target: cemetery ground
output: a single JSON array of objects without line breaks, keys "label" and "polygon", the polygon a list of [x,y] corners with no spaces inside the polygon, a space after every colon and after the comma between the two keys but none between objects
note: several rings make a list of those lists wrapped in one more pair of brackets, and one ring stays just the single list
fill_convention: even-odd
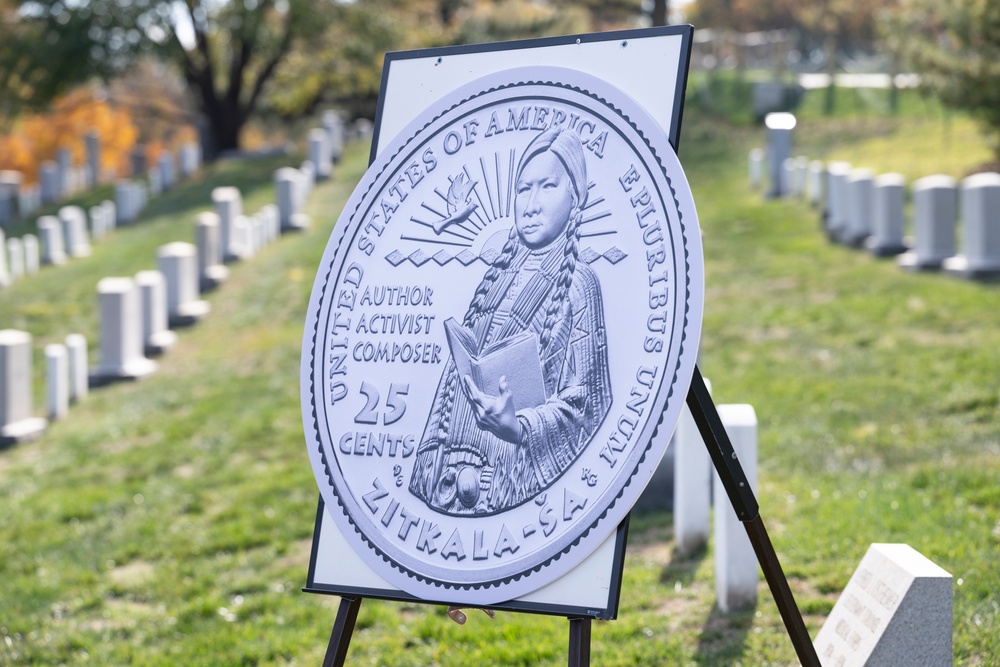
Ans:
[{"label": "cemetery ground", "polygon": [[[283,238],[252,260],[231,266],[230,280],[208,296],[213,312],[198,325],[182,330],[154,376],[97,389],[36,440],[0,451],[0,664],[67,665],[320,665],[339,598],[303,594],[317,495],[303,442],[297,383],[302,324],[314,274],[333,222],[367,162],[367,146],[354,144],[333,181],[318,186],[307,206],[314,228]],[[825,241],[815,211],[800,201],[766,201],[746,186],[746,151],[763,142],[763,130],[703,119],[688,111],[680,151],[697,201],[706,251],[706,313],[700,367],[713,384],[716,403],[752,403],[759,417],[760,509],[813,638],[869,546],[873,542],[906,542],[954,575],[954,652],[956,665],[1000,664],[1000,545],[1000,284],[975,283],[935,273],[905,273],[892,262]],[[591,659],[595,665],[793,665],[796,658],[765,584],[753,609],[725,616],[713,607],[712,551],[681,558],[673,553],[669,513],[633,517],[618,620],[594,624]],[[153,202],[141,221],[94,245],[94,256],[40,272],[0,294],[0,321],[34,334],[36,413],[44,403],[42,347],[76,331],[88,336],[92,364],[97,358],[96,281],[155,267],[155,247],[172,240],[192,241],[195,213],[210,209],[212,186],[240,185],[249,212],[273,200],[272,161],[223,162]],[[448,620],[443,608],[365,600],[352,643],[349,665],[565,665],[568,625],[564,619],[499,612],[495,621],[472,612],[465,627]],[[904,169],[909,179],[941,171],[956,176],[988,157],[966,118],[905,117],[890,121],[847,114],[833,121],[802,120],[795,151],[815,159],[842,158],[881,171]],[[948,154],[931,142],[948,132]]]}]

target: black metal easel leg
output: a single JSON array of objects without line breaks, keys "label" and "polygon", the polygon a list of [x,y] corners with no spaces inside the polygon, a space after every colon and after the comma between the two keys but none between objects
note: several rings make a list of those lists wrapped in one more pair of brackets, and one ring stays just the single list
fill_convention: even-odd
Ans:
[{"label": "black metal easel leg", "polygon": [[821,667],[818,657],[774,550],[759,514],[759,506],[699,370],[695,368],[687,403],[734,510],[745,528],[801,664],[805,667]]},{"label": "black metal easel leg", "polygon": [[591,629],[592,618],[586,617],[573,617],[568,619],[570,624],[569,641],[569,654],[568,663],[569,667],[589,667],[590,663]]},{"label": "black metal easel leg", "polygon": [[362,597],[342,597],[340,605],[332,632],[323,664],[323,667],[344,667],[346,657],[362,600]]}]

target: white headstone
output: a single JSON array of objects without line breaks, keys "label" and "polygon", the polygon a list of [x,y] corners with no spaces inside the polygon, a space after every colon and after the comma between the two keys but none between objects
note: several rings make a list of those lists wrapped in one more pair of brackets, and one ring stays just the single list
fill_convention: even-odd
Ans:
[{"label": "white headstone", "polygon": [[133,222],[137,219],[139,211],[138,200],[135,185],[132,181],[120,181],[116,184],[114,202],[116,213],[116,226],[127,225]]},{"label": "white headstone", "polygon": [[117,211],[115,202],[110,200],[104,200],[100,205],[104,212],[104,217],[105,231],[109,232],[114,229],[117,223]]},{"label": "white headstone", "polygon": [[288,167],[277,169],[274,175],[276,191],[276,201],[279,214],[279,222],[281,231],[289,231],[300,230],[309,226],[309,219],[301,213],[301,192],[304,187],[302,183],[304,177],[299,169]]},{"label": "white headstone", "polygon": [[846,218],[848,214],[847,207],[846,181],[851,170],[851,164],[844,162],[833,162],[827,165],[827,223],[826,228],[828,237],[834,240],[839,240],[841,235],[847,224]]},{"label": "white headstone", "polygon": [[72,193],[72,179],[71,175],[72,165],[72,157],[70,151],[66,148],[59,148],[56,155],[57,171],[57,200],[66,197]]},{"label": "white headstone", "polygon": [[808,157],[800,156],[794,159],[794,166],[793,193],[800,198],[806,198],[807,181],[809,162]]},{"label": "white headstone", "polygon": [[816,206],[822,205],[824,199],[823,194],[823,187],[825,180],[825,167],[822,161],[816,160],[809,162],[806,188],[808,200],[811,205]]},{"label": "white headstone", "polygon": [[45,347],[47,390],[47,415],[50,421],[56,421],[62,419],[68,414],[69,404],[69,373],[66,347],[61,344],[50,344]]},{"label": "white headstone", "polygon": [[304,207],[306,202],[313,191],[316,181],[316,173],[315,166],[311,160],[304,160],[300,167],[302,178],[299,182],[300,186],[299,197],[299,207]]},{"label": "white headstone", "polygon": [[280,218],[277,206],[274,204],[268,204],[261,208],[261,213],[264,220],[265,235],[266,243],[268,244],[272,243],[278,239],[280,235]]},{"label": "white headstone", "polygon": [[231,231],[230,250],[234,257],[243,260],[252,257],[252,252],[249,235],[250,231],[249,221],[248,217],[244,215],[239,215],[233,222]]},{"label": "white headstone", "polygon": [[955,254],[955,227],[957,208],[957,192],[955,180],[947,175],[935,175],[922,178],[913,184],[914,245],[913,250],[900,255],[897,261],[904,268],[913,270],[938,269],[945,259]]},{"label": "white headstone", "polygon": [[823,667],[862,667],[903,666],[950,667],[953,663],[952,575],[906,544],[872,544],[819,632],[813,644]]},{"label": "white headstone", "polygon": [[229,272],[222,262],[219,216],[213,212],[202,212],[196,216],[196,241],[198,256],[199,287],[202,292],[207,291],[216,287],[227,279]]},{"label": "white headstone", "polygon": [[39,181],[41,185],[41,203],[52,203],[56,201],[60,198],[59,180],[59,172],[58,165],[52,161],[48,160],[41,163]]},{"label": "white headstone", "polygon": [[[685,405],[675,429],[674,440],[674,503],[673,512],[675,545],[680,554],[692,554],[707,544],[709,535],[711,495],[712,466],[708,451],[689,408]],[[706,378],[705,383],[711,392],[711,384]]]},{"label": "white headstone", "polygon": [[242,215],[242,199],[239,189],[235,187],[218,187],[212,190],[212,197],[215,211],[219,218],[220,226],[220,247],[222,254],[222,261],[231,261],[240,258],[233,246],[233,227],[237,217]]},{"label": "white headstone", "polygon": [[177,338],[176,334],[168,329],[168,312],[166,286],[166,279],[160,271],[146,270],[136,274],[135,281],[140,293],[140,297],[142,305],[142,332],[141,337],[145,353],[149,355],[157,355],[162,354],[175,344]]},{"label": "white headstone", "polygon": [[25,234],[22,238],[24,257],[24,265],[25,273],[29,275],[38,272],[40,267],[40,254],[38,237],[33,234]]},{"label": "white headstone", "polygon": [[86,338],[81,334],[70,334],[66,337],[65,344],[68,356],[69,390],[69,401],[78,402],[87,396],[89,388],[88,381],[88,350]]},{"label": "white headstone", "polygon": [[154,165],[147,171],[147,180],[148,180],[150,196],[157,197],[164,191],[162,175],[158,165]]},{"label": "white headstone", "polygon": [[92,240],[99,240],[105,236],[108,230],[105,220],[105,208],[101,205],[89,207],[88,211],[91,225],[90,231]]},{"label": "white headstone", "polygon": [[315,128],[310,131],[308,138],[308,149],[309,159],[315,167],[316,181],[324,181],[329,179],[331,175],[331,166],[332,160],[328,134],[327,131],[321,128]]},{"label": "white headstone", "polygon": [[978,173],[962,180],[961,190],[962,254],[944,260],[943,268],[948,271],[972,278],[990,277],[1000,274],[1000,173]]},{"label": "white headstone", "polygon": [[872,235],[869,239],[868,248],[875,256],[888,256],[900,254],[906,250],[904,239],[905,178],[900,174],[888,173],[879,176],[874,180],[873,199]]},{"label": "white headstone", "polygon": [[[713,503],[715,508],[714,523],[714,561],[717,605],[721,611],[727,612],[752,606],[757,601],[758,573],[758,561],[744,526],[734,511],[718,474],[714,472]],[[753,491],[757,491],[757,419],[753,406],[740,404],[736,405],[718,405],[718,412]]]},{"label": "white headstone", "polygon": [[7,444],[29,440],[40,434],[46,426],[46,420],[32,415],[32,337],[26,332],[8,329],[0,331],[0,443]]},{"label": "white headstone", "polygon": [[173,154],[169,151],[164,151],[160,156],[158,161],[162,188],[165,191],[172,189],[176,183],[176,172]]},{"label": "white headstone", "polygon": [[0,288],[8,287],[12,282],[12,278],[10,274],[7,261],[6,242],[5,234],[2,228],[0,228]]},{"label": "white headstone", "polygon": [[152,373],[157,369],[156,363],[146,358],[143,353],[142,330],[142,317],[139,292],[132,278],[114,277],[102,279],[98,284],[100,323],[100,365],[91,373],[95,385],[122,379],[137,379]]},{"label": "white headstone", "polygon": [[788,157],[783,162],[781,176],[781,190],[784,195],[789,196],[798,196],[796,176],[796,163],[794,158]]},{"label": "white headstone", "polygon": [[65,263],[66,259],[62,224],[59,219],[54,216],[43,216],[37,220],[37,226],[40,236],[42,248],[42,264],[59,265]]},{"label": "white headstone", "polygon": [[328,136],[328,140],[330,147],[330,154],[331,160],[335,163],[339,162],[343,151],[344,139],[344,123],[337,112],[330,110],[324,113],[322,122]]},{"label": "white headstone", "polygon": [[15,238],[7,239],[7,245],[8,269],[11,282],[18,280],[25,275],[25,262],[23,244],[20,238]]},{"label": "white headstone", "polygon": [[19,193],[19,201],[18,206],[21,216],[27,216],[31,215],[40,207],[41,201],[41,195],[40,184],[37,183],[25,186],[22,186]]},{"label": "white headstone", "polygon": [[795,116],[788,113],[781,112],[767,114],[764,119],[767,128],[768,140],[767,156],[770,176],[770,188],[767,194],[770,197],[781,197],[787,194],[784,170],[785,160],[791,157],[793,133],[796,122]]},{"label": "white headstone", "polygon": [[89,170],[91,181],[88,185],[95,185],[101,182],[102,178],[101,170],[100,147],[100,136],[96,130],[90,130],[85,136],[87,163]]},{"label": "white headstone", "polygon": [[874,176],[872,170],[865,168],[852,169],[846,180],[847,208],[846,224],[841,235],[841,240],[848,245],[861,246],[872,232],[872,223]]},{"label": "white headstone", "polygon": [[179,170],[182,178],[186,178],[190,177],[197,171],[199,164],[199,154],[197,145],[189,143],[182,146],[180,150],[179,161]]},{"label": "white headstone", "polygon": [[12,223],[24,213],[21,207],[21,199],[20,194],[22,186],[23,176],[20,171],[8,170],[0,170],[0,227]]},{"label": "white headstone", "polygon": [[167,288],[168,321],[170,326],[187,326],[195,323],[210,311],[210,305],[205,301],[199,299],[199,284],[196,247],[191,243],[175,242],[159,247],[157,254],[158,267],[165,277]]},{"label": "white headstone", "polygon": [[66,246],[66,252],[72,257],[85,257],[91,255],[91,249],[88,236],[86,214],[83,209],[77,206],[65,206],[60,209],[58,214],[63,226],[64,241]]}]

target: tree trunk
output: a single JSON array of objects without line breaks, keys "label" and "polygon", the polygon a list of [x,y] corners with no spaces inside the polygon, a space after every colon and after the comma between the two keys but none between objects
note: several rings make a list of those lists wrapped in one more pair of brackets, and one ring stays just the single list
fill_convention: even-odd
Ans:
[{"label": "tree trunk", "polygon": [[242,128],[246,121],[246,115],[238,104],[231,104],[224,98],[221,99],[202,100],[200,106],[203,117],[202,140],[202,149],[205,161],[215,161],[223,152],[239,150],[240,145],[239,139]]}]

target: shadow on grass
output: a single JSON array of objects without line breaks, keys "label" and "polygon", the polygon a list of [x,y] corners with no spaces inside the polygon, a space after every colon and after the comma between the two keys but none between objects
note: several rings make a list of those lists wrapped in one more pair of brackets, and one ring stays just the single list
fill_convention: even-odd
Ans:
[{"label": "shadow on grass", "polygon": [[690,553],[682,553],[675,548],[672,552],[670,561],[662,570],[659,578],[661,583],[668,584],[679,582],[683,585],[687,586],[694,580],[695,574],[707,554],[707,546],[703,544]]},{"label": "shadow on grass", "polygon": [[717,606],[713,606],[712,610],[703,625],[699,637],[696,661],[698,665],[709,665],[732,664],[743,655],[747,637],[752,627],[756,609],[756,604],[752,607],[729,613],[724,613]]}]

